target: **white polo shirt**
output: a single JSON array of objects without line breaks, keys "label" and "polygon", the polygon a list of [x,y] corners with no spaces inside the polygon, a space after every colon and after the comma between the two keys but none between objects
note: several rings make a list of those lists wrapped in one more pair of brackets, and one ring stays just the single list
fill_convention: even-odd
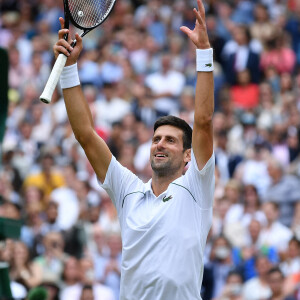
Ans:
[{"label": "white polo shirt", "polygon": [[121,227],[123,249],[122,251],[121,287],[120,300],[188,300],[201,299],[200,294],[203,272],[203,254],[207,236],[212,222],[212,211],[214,188],[214,172],[215,160],[213,154],[202,170],[198,170],[194,155],[192,152],[192,160],[186,174],[177,179],[170,184],[167,190],[157,197],[152,193],[151,180],[145,184],[133,173],[119,164],[113,156],[107,172],[105,180],[102,186],[109,194],[117,209]]}]

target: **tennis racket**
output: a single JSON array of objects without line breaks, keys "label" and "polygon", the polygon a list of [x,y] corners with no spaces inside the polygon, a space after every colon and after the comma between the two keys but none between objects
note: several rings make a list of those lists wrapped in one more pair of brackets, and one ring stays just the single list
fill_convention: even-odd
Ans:
[{"label": "tennis racket", "polygon": [[[69,20],[76,27],[82,30],[81,37],[85,36],[89,32],[104,22],[112,10],[114,6],[116,0],[63,0],[64,4],[64,11],[65,23],[64,27],[68,29],[69,27]],[[63,69],[66,63],[67,57],[63,54],[59,54],[57,59],[50,74],[49,78],[46,84],[43,92],[40,97],[40,100],[45,103],[50,103],[54,91]],[[71,46],[74,47],[76,43],[76,40],[74,40]],[[63,37],[67,40],[68,36]]]}]

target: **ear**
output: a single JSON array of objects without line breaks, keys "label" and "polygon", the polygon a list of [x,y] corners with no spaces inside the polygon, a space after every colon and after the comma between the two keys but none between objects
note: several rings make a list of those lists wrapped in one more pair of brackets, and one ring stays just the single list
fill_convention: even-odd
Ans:
[{"label": "ear", "polygon": [[185,149],[184,156],[184,162],[187,163],[191,161],[191,149],[187,149],[186,151]]}]

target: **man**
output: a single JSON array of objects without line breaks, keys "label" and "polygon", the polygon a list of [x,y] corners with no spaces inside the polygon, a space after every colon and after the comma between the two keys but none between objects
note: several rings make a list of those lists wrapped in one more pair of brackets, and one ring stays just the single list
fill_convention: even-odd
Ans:
[{"label": "man", "polygon": [[[59,31],[59,40],[53,48],[56,56],[61,52],[68,56],[67,64],[61,77],[64,98],[70,122],[76,138],[82,146],[102,185],[106,189],[117,209],[121,226],[123,247],[122,252],[121,283],[120,300],[150,300],[157,299],[166,300],[201,299],[200,292],[203,270],[203,254],[207,235],[211,225],[214,187],[214,167],[212,117],[214,108],[213,89],[213,58],[206,30],[204,5],[201,0],[197,0],[199,10],[195,9],[196,23],[194,31],[182,26],[181,29],[197,47],[197,79],[194,124],[193,132],[187,123],[180,119],[172,116],[160,118],[155,124],[150,153],[150,160],[152,168],[152,179],[145,184],[128,170],[120,165],[112,155],[107,145],[95,132],[90,111],[82,93],[75,64],[82,49],[82,39],[75,33],[77,43],[74,49],[62,37],[69,32],[66,28]],[[185,166],[188,162],[192,162],[184,176],[182,176]],[[60,18],[62,29],[65,21]]]},{"label": "man", "polygon": [[300,188],[299,190],[300,181],[297,176],[290,174],[286,174],[283,166],[278,160],[274,159],[270,159],[267,164],[267,170],[269,175],[271,179],[271,184],[266,191],[265,196],[261,199],[265,202],[273,202],[278,204],[279,208],[279,222],[286,226],[290,227],[293,217],[295,205],[300,199]]},{"label": "man", "polygon": [[274,267],[269,270],[268,275],[268,283],[270,288],[272,292],[272,296],[267,299],[270,300],[296,300],[296,298],[291,295],[287,295],[287,294],[284,290],[285,278],[281,270],[277,267]]}]

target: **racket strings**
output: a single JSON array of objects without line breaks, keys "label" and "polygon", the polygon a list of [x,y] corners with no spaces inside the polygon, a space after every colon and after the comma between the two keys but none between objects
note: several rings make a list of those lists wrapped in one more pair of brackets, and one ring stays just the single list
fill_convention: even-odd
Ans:
[{"label": "racket strings", "polygon": [[97,26],[103,22],[111,10],[115,1],[116,0],[69,0],[68,3],[70,13],[75,23],[77,23],[80,27],[87,28],[92,28]]}]

